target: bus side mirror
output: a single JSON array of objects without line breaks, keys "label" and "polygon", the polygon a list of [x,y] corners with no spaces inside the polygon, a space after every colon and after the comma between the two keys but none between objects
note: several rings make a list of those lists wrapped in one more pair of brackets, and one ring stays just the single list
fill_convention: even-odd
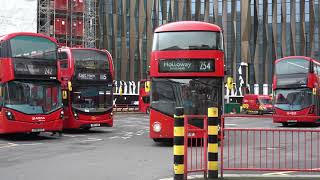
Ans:
[{"label": "bus side mirror", "polygon": [[146,81],[145,84],[145,92],[148,92],[146,93],[150,92],[150,81]]},{"label": "bus side mirror", "polygon": [[68,82],[68,90],[71,91],[72,91],[72,84],[69,80]]},{"label": "bus side mirror", "polygon": [[62,99],[66,100],[68,97],[67,96],[67,92],[68,91],[64,90],[62,92]]}]

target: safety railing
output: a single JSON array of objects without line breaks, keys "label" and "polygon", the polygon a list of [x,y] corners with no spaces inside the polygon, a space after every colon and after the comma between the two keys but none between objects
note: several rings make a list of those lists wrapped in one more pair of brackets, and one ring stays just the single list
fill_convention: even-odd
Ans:
[{"label": "safety railing", "polygon": [[[204,177],[207,177],[207,146],[208,132],[208,128],[207,124],[208,120],[207,116],[201,115],[184,115],[184,138],[184,160],[185,164],[184,169],[185,174],[184,175],[186,180],[187,178],[188,173],[200,172],[204,172]],[[203,121],[203,128],[190,126],[189,124],[189,120],[193,118],[202,119]]]},{"label": "safety railing", "polygon": [[[221,160],[220,166],[222,178],[225,170],[257,171],[292,171],[315,172],[320,172],[320,129],[310,128],[249,128],[230,128],[221,126],[221,131],[224,136],[221,140]],[[252,118],[252,116],[244,115],[237,116],[235,115],[222,116],[222,121],[223,125],[225,117],[241,117]],[[256,116],[255,118],[266,118],[266,116]]]},{"label": "safety railing", "polygon": [[[184,111],[183,107],[176,107],[176,111],[174,117],[174,138],[173,143],[174,165],[174,180],[183,180],[187,179],[188,173],[203,172],[205,178],[218,178],[218,123],[219,125],[218,116],[218,108],[214,107],[208,107],[208,116],[204,115],[184,115]],[[189,120],[196,120],[199,122],[204,121],[201,123],[196,123],[202,126],[193,126]]]}]

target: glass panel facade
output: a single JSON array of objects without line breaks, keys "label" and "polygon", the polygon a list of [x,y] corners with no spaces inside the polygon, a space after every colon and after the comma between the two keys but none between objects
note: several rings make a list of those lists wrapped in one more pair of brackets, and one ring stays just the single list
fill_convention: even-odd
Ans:
[{"label": "glass panel facade", "polygon": [[[303,1],[297,0],[257,0],[253,1],[229,0],[192,0],[188,1],[174,0],[148,0],[130,1],[126,0],[112,1],[109,0],[106,4],[105,11],[105,23],[103,32],[106,32],[103,45],[107,49],[112,53],[116,67],[116,80],[138,80],[146,78],[146,70],[148,69],[150,54],[152,48],[153,32],[155,28],[163,24],[180,20],[193,20],[204,21],[207,15],[207,21],[218,25],[224,29],[225,41],[227,76],[232,76],[239,86],[239,69],[241,62],[247,63],[249,72],[246,78],[248,83],[252,84],[257,83],[261,84],[266,83],[271,85],[272,79],[273,64],[274,60],[285,56],[302,55],[308,55],[320,59],[319,24],[319,0],[312,1],[308,0]],[[122,5],[125,5],[126,12],[127,16],[126,23],[123,23],[123,10]],[[134,48],[134,53],[123,57],[123,54]],[[126,41],[127,46],[124,50],[121,45],[121,41]],[[122,71],[129,72],[123,76]],[[283,45],[282,41],[286,41],[286,46]],[[125,34],[126,38],[120,38]],[[121,63],[126,60],[129,63]],[[206,9],[206,2],[209,7]],[[133,20],[130,19],[133,13]],[[309,36],[311,32],[314,36]],[[312,7],[310,3],[314,3]],[[117,41],[117,45],[113,44]]]}]

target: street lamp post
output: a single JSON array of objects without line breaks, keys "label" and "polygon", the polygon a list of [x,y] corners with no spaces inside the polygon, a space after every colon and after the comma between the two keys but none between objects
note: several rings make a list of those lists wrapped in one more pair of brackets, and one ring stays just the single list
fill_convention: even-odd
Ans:
[{"label": "street lamp post", "polygon": [[308,34],[306,31],[305,36],[305,56],[308,56],[308,42],[309,44],[308,39]]}]

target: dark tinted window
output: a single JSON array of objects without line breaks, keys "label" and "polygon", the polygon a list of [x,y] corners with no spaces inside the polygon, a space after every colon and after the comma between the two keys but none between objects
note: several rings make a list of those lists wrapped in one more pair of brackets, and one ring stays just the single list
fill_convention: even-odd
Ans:
[{"label": "dark tinted window", "polygon": [[68,68],[68,54],[65,52],[60,52],[59,51],[58,56],[60,63],[60,67],[64,69]]},{"label": "dark tinted window", "polygon": [[280,61],[276,64],[275,69],[276,74],[280,75],[291,74],[297,74],[301,73],[305,74],[309,72],[310,65],[310,61],[303,59],[286,59]]},{"label": "dark tinted window", "polygon": [[271,99],[259,99],[259,103],[264,104],[272,104],[272,103]]},{"label": "dark tinted window", "polygon": [[221,96],[220,86],[220,82],[216,79],[212,78],[205,78],[183,79],[162,79],[153,79],[151,86],[151,107],[157,110],[166,114],[173,115],[175,111],[175,107],[184,107],[185,114],[200,115],[207,114],[208,107],[218,107],[219,99]]},{"label": "dark tinted window", "polygon": [[153,41],[153,51],[160,50],[214,50],[223,50],[222,35],[220,32],[202,31],[185,31],[181,32],[167,32],[155,33]]},{"label": "dark tinted window", "polygon": [[78,49],[76,50],[72,50],[72,55],[75,61],[75,65],[78,70],[80,69],[84,69],[91,70],[94,72],[97,70],[101,70],[105,71],[106,69],[108,70],[110,69],[109,66],[108,58],[106,53],[100,51],[90,50]]},{"label": "dark tinted window", "polygon": [[68,59],[68,54],[65,52],[59,52],[58,54],[59,56],[57,57],[61,60]]},{"label": "dark tinted window", "polygon": [[3,95],[4,93],[4,106],[27,114],[44,114],[52,112],[56,110],[62,106],[61,97],[61,93],[60,84],[55,82],[27,82],[15,81],[11,81],[5,85]]},{"label": "dark tinted window", "polygon": [[283,110],[301,110],[310,106],[311,104],[312,106],[312,91],[309,89],[301,88],[303,89],[280,89],[275,91],[275,107],[276,107]]},{"label": "dark tinted window", "polygon": [[9,57],[10,55],[9,56],[10,52],[9,54],[10,49],[9,45],[9,41],[5,41],[5,42],[0,43],[0,57]]},{"label": "dark tinted window", "polygon": [[57,58],[57,47],[56,43],[53,42],[46,38],[34,36],[16,36],[10,40],[11,50],[11,57],[13,57],[20,58],[18,57],[36,59],[52,60],[56,60]]},{"label": "dark tinted window", "polygon": [[74,87],[72,93],[71,92],[72,103],[72,107],[80,111],[87,112],[104,112],[110,110],[112,107],[113,102],[112,99],[112,89],[110,86],[104,85],[106,86],[102,86],[86,87],[87,86],[79,87]]}]

